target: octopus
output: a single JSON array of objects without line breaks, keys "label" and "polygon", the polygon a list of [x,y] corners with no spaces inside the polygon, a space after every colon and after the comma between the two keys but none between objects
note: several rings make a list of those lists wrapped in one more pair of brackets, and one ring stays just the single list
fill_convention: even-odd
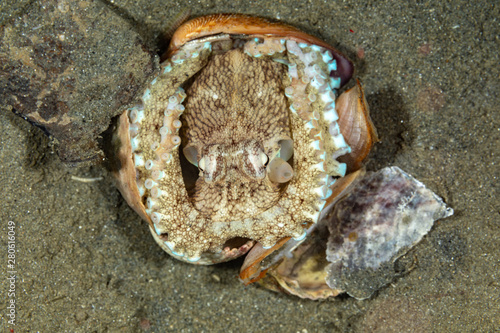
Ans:
[{"label": "octopus", "polygon": [[300,245],[356,178],[349,175],[356,175],[377,137],[360,82],[336,99],[337,91],[350,80],[354,66],[345,56],[326,43],[293,27],[264,19],[238,14],[216,14],[190,20],[177,29],[162,60],[160,73],[150,83],[141,98],[141,103],[126,110],[120,117],[113,141],[119,161],[116,176],[119,190],[129,204],[147,223],[156,242],[168,253],[179,260],[199,264],[211,264],[232,260],[252,250],[246,259],[240,277],[247,284],[261,279],[269,269],[260,264],[266,258],[276,258],[280,248],[291,250]]}]

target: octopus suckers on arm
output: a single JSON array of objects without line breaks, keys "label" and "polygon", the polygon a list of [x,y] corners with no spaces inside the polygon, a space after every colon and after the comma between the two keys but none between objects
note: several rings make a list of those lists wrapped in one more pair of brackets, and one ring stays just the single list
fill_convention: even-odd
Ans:
[{"label": "octopus suckers on arm", "polygon": [[322,46],[290,40],[281,37],[249,38],[242,36],[219,35],[215,38],[201,39],[188,42],[174,52],[162,65],[161,74],[153,80],[142,99],[142,104],[129,110],[127,119],[135,181],[140,199],[132,205],[149,222],[156,240],[166,251],[183,260],[209,263],[231,259],[246,252],[256,240],[268,248],[284,237],[302,238],[308,225],[316,222],[335,177],[343,176],[346,168],[334,158],[350,150],[337,128],[334,96],[340,78],[329,75],[336,69],[336,61],[329,50]]}]

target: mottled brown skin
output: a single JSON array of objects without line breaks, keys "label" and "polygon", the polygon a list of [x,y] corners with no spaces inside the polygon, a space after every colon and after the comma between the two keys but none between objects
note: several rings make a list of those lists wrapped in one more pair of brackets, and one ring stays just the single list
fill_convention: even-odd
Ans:
[{"label": "mottled brown skin", "polygon": [[207,162],[204,170],[200,167],[200,176],[196,182],[195,193],[192,198],[194,206],[205,216],[217,220],[239,220],[249,216],[249,208],[254,217],[274,205],[280,197],[280,188],[266,177],[265,164],[275,156],[279,149],[279,141],[290,138],[289,116],[282,83],[285,72],[282,64],[268,60],[260,60],[249,57],[240,50],[233,50],[226,53],[214,56],[197,77],[187,92],[188,97],[184,114],[185,130],[184,135],[189,147],[195,147],[198,153],[198,163],[206,156]]}]

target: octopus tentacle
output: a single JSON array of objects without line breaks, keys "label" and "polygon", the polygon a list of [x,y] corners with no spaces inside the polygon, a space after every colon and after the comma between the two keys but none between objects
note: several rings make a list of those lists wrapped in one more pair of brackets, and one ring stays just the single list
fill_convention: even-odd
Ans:
[{"label": "octopus tentacle", "polygon": [[183,45],[192,40],[219,34],[234,34],[283,37],[289,39],[299,42],[305,42],[312,45],[317,45],[329,50],[336,61],[339,68],[334,70],[330,76],[340,77],[340,86],[343,86],[352,76],[354,68],[351,62],[341,53],[325,42],[315,37],[305,33],[294,27],[280,22],[275,22],[267,19],[240,14],[213,14],[192,19],[181,26],[174,34],[171,39],[169,49],[166,54],[165,59],[171,56]]}]

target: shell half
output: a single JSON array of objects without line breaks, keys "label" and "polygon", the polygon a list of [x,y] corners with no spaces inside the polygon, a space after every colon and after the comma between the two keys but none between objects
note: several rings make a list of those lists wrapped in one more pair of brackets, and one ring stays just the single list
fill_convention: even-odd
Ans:
[{"label": "shell half", "polygon": [[148,222],[154,238],[163,249],[180,260],[201,264],[210,264],[233,259],[245,253],[257,242],[265,249],[275,248],[289,239],[302,240],[310,226],[317,222],[326,201],[332,194],[331,185],[346,173],[347,165],[336,160],[339,156],[350,153],[351,149],[340,131],[335,103],[336,92],[351,75],[353,66],[344,56],[324,42],[289,26],[242,15],[218,14],[195,19],[184,24],[175,32],[158,76],[154,78],[141,98],[141,104],[129,109],[121,116],[115,139],[118,149],[121,167],[116,174],[119,188],[127,202]]}]

